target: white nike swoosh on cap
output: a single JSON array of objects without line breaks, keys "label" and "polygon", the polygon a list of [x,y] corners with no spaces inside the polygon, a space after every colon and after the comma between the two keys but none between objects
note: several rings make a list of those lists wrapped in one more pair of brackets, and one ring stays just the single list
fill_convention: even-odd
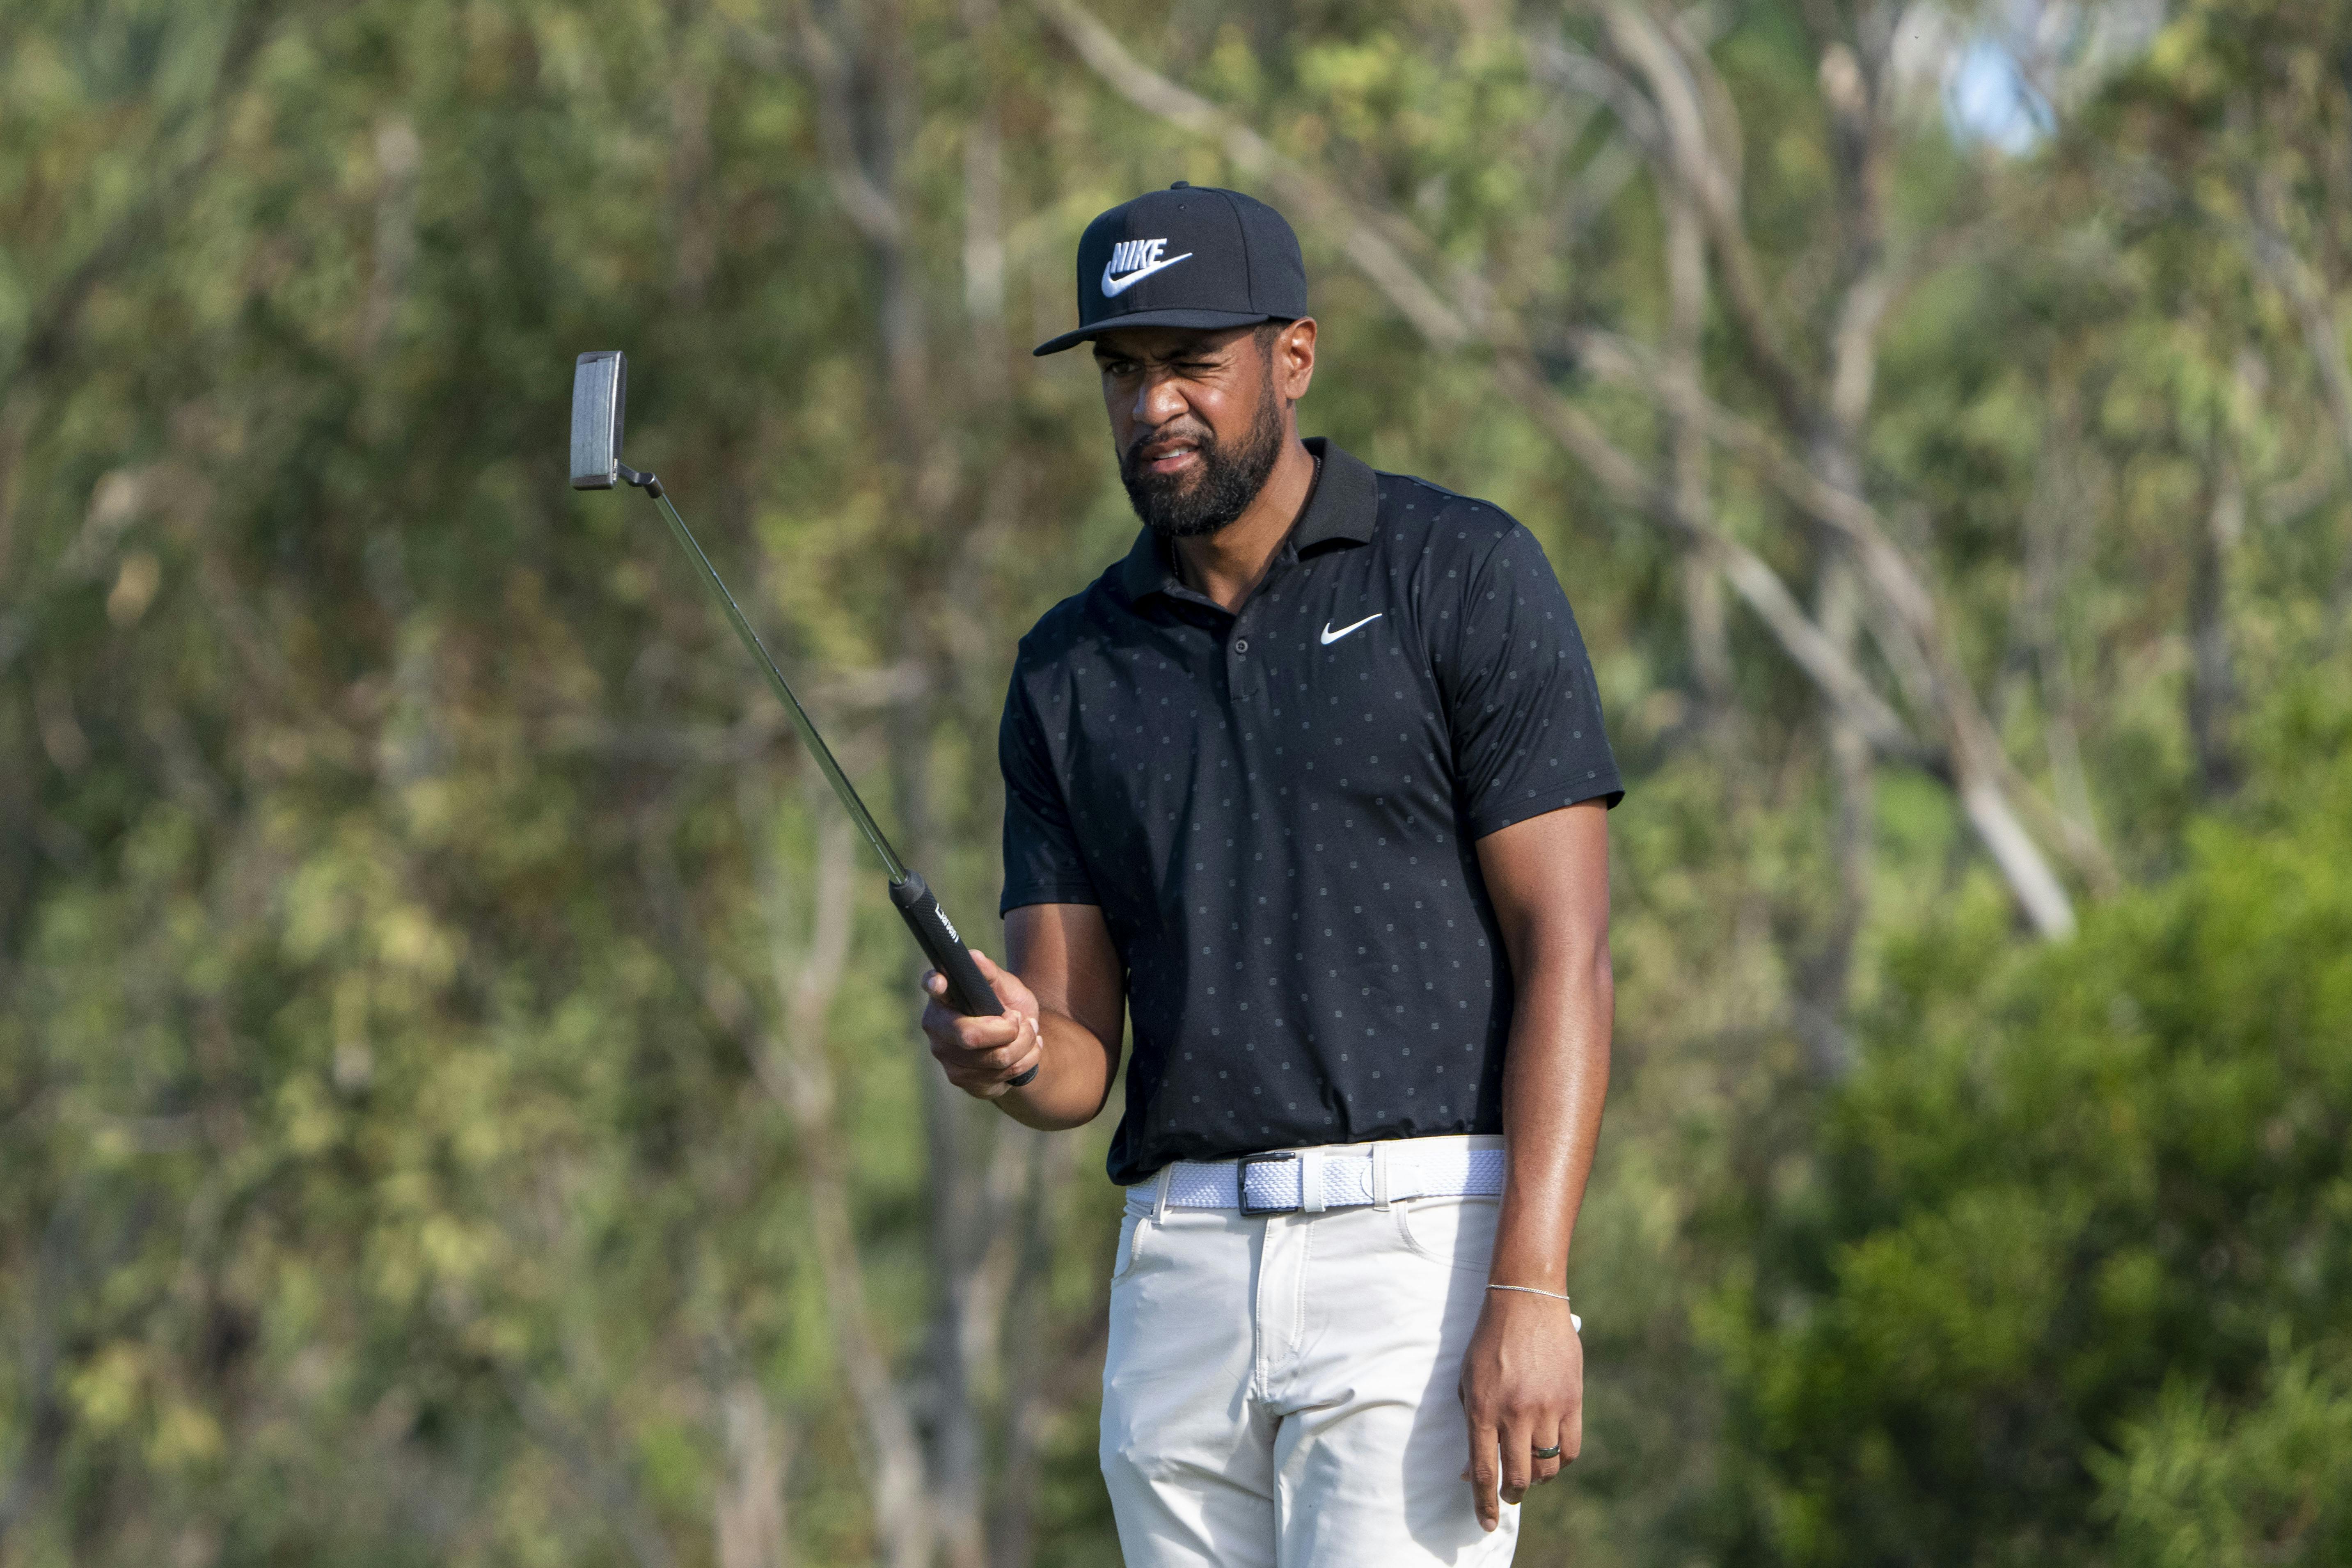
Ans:
[{"label": "white nike swoosh on cap", "polygon": [[1105,297],[1115,297],[1152,273],[1191,258],[1194,253],[1187,253],[1165,258],[1138,268],[1121,277],[1114,277],[1110,264],[1107,263],[1101,279],[1101,289]]},{"label": "white nike swoosh on cap", "polygon": [[1366,625],[1371,620],[1381,618],[1383,613],[1377,613],[1334,632],[1327,620],[1320,636],[1321,645],[1328,646]]}]

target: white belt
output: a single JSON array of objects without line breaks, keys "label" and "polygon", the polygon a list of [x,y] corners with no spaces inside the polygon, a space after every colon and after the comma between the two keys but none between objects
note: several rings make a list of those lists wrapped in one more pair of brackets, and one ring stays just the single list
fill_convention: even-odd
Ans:
[{"label": "white belt", "polygon": [[1454,1135],[1270,1152],[1222,1162],[1173,1162],[1155,1179],[1157,1205],[1192,1208],[1237,1208],[1245,1215],[1320,1211],[1422,1196],[1499,1195],[1504,1185],[1505,1154],[1499,1135]]}]

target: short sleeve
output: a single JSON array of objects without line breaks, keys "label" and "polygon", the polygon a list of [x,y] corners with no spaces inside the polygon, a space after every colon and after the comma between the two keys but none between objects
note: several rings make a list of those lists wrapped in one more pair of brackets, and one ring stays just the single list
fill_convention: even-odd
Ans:
[{"label": "short sleeve", "polygon": [[1597,685],[1566,595],[1536,540],[1524,527],[1514,522],[1484,559],[1468,572],[1451,654],[1440,662],[1441,686],[1448,699],[1456,778],[1470,835],[1478,838],[1519,821],[1597,797],[1613,808],[1624,789],[1605,734]]},{"label": "short sleeve", "polygon": [[999,759],[1005,787],[1003,845],[1005,880],[999,915],[1020,906],[1045,903],[1100,903],[1077,846],[1045,729],[1027,690],[1023,670],[1016,667],[1000,728]]}]

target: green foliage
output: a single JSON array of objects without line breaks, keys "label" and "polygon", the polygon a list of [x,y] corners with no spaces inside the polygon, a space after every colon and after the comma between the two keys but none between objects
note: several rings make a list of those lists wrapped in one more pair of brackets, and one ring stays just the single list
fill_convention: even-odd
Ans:
[{"label": "green foliage", "polygon": [[[2179,876],[2102,908],[2067,947],[2019,956],[1961,917],[1925,931],[1893,963],[1901,978],[1871,1026],[1867,1063],[1829,1109],[1820,1185],[1773,1216],[1752,1277],[1726,1293],[1710,1313],[1751,1458],[1740,1477],[1753,1552],[1794,1563],[2021,1563],[2117,1551],[2125,1562],[2336,1561],[2346,1531],[2341,1436],[2352,1411],[2338,1369],[2352,1353],[2352,753],[2343,744],[2339,694],[2335,731],[2240,818],[2199,824]],[[2281,702],[2306,739],[2315,694],[2343,689],[2340,663]]]},{"label": "green foliage", "polygon": [[2341,1563],[2352,1552],[2352,1379],[2315,1373],[2308,1355],[2273,1357],[2258,1402],[2231,1412],[2185,1382],[2168,1384],[2153,1413],[2126,1427],[2119,1453],[2093,1461],[2103,1489],[2102,1511],[2115,1520],[2116,1562],[2151,1568],[2252,1568],[2252,1564]]},{"label": "green foliage", "polygon": [[[1026,1142],[939,1092],[916,1040],[905,935],[643,500],[566,493],[557,454],[573,354],[630,351],[630,458],[659,467],[906,851],[993,948],[994,717],[1014,637],[1132,536],[1083,359],[1026,355],[1070,316],[1069,242],[1100,206],[1174,178],[1263,187],[1265,176],[1116,96],[1029,4],[763,0],[23,0],[0,14],[0,1559],[34,1564],[863,1563],[965,1481],[996,1568],[1111,1561],[1091,1403],[1115,1196],[1097,1177],[1105,1131]],[[1494,498],[1534,528],[1575,596],[1633,790],[1614,823],[1618,1076],[1574,1265],[1591,1362],[1587,1457],[1528,1506],[1522,1562],[2325,1561],[2344,1556],[2347,721],[2345,451],[2324,357],[2349,215],[2340,5],[2197,2],[2027,158],[1954,143],[1924,82],[1889,123],[1887,233],[1857,242],[1822,84],[1835,47],[1871,52],[1874,12],[1776,3],[1675,11],[1742,126],[1738,207],[1792,363],[1820,373],[1859,256],[1896,264],[1856,460],[2020,775],[2112,856],[2064,872],[2089,921],[2072,947],[2032,953],[1944,775],[1883,759],[1868,791],[1866,872],[1844,886],[1821,693],[1735,602],[1727,692],[1702,689],[1689,552],[1581,469],[1480,350],[1433,351],[1329,220],[1301,224],[1324,339],[1306,424],[1379,463]],[[1243,7],[1099,0],[1119,39],[1380,218],[1438,291],[1508,311],[1542,384],[1644,461],[1674,443],[1670,413],[1579,361],[1574,333],[1663,334],[1668,186],[1612,108],[1555,71],[1560,50],[1609,56],[1594,8],[1310,0]],[[1822,534],[1747,463],[1711,450],[1697,479],[1716,521],[1817,610],[1835,597]],[[1859,1076],[1835,1090],[1795,1017],[1823,933],[1851,913]],[[1696,331],[1708,395],[1763,429],[1780,417],[1718,296]],[[874,1399],[905,1414],[928,1487],[886,1494]],[[2249,245],[2263,190],[2304,276]]]}]

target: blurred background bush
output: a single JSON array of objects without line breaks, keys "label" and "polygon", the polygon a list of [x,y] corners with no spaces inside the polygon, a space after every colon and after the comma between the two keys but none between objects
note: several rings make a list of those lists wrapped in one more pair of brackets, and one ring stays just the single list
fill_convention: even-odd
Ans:
[{"label": "blurred background bush", "polygon": [[1099,1174],[1107,1129],[1042,1139],[941,1089],[914,1030],[913,954],[835,808],[642,500],[569,492],[561,454],[573,355],[619,346],[634,360],[629,456],[664,474],[908,853],[993,949],[996,713],[1015,636],[1122,551],[1131,531],[1087,364],[1026,353],[1072,319],[1071,249],[1093,212],[1174,178],[1250,188],[1289,212],[1306,242],[1326,352],[1306,428],[1510,509],[1538,533],[1583,616],[1633,792],[1615,821],[1620,1051],[1606,1144],[1572,1264],[1591,1358],[1587,1458],[1528,1505],[1523,1563],[2336,1563],[2352,1560],[2352,16],[2327,1],[1572,0],[11,0],[0,23],[0,1562],[30,1564],[1103,1564],[1116,1561],[1092,1435],[1114,1194]]}]

